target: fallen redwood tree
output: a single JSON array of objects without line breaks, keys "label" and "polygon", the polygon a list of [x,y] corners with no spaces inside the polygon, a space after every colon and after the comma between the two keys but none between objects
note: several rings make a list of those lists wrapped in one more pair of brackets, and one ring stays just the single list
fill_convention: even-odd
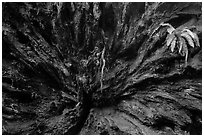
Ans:
[{"label": "fallen redwood tree", "polygon": [[2,128],[3,134],[152,134],[202,134],[202,52],[201,47],[202,21],[201,3],[142,3],[2,3],[2,10],[2,38]]}]

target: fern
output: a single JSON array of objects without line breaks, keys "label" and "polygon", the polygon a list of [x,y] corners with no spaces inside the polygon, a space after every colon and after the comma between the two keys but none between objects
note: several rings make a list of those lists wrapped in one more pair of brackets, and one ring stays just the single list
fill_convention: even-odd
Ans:
[{"label": "fern", "polygon": [[172,41],[170,48],[171,46],[171,52],[174,52],[174,49],[176,45],[177,40],[176,42],[177,38],[174,38]]},{"label": "fern", "polygon": [[178,30],[174,28],[171,24],[167,23],[161,23],[159,27],[152,33],[154,33],[161,27],[167,27],[169,28],[167,30],[168,34],[166,38],[166,43],[167,47],[171,47],[170,48],[173,53],[177,46],[178,52],[181,56],[185,56],[185,66],[187,66],[187,61],[189,52],[188,47],[188,45],[193,48],[197,46],[200,47],[199,40],[197,34],[186,28],[185,28],[182,30]]}]

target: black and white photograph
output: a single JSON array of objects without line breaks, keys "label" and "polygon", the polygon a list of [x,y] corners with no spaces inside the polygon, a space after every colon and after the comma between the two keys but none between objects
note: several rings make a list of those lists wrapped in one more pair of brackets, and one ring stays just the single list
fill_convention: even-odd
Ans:
[{"label": "black and white photograph", "polygon": [[83,1],[79,2],[48,2],[11,2],[2,1],[1,5],[2,19],[1,57],[2,73],[2,98],[2,114],[2,135],[202,135],[202,2],[163,2],[131,1],[105,2],[99,1],[87,2]]}]

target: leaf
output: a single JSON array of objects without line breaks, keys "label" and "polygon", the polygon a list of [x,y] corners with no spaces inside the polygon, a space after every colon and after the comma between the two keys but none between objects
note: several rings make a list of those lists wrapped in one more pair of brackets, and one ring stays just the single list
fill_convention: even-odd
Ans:
[{"label": "leaf", "polygon": [[167,43],[166,41],[167,47],[170,46],[173,40],[176,39],[176,38],[174,34],[169,34],[166,39]]},{"label": "leaf", "polygon": [[200,47],[199,40],[199,39],[196,33],[194,33],[188,29],[184,29],[183,32],[187,32],[192,38],[196,46]]},{"label": "leaf", "polygon": [[179,53],[181,54],[182,49],[184,45],[185,44],[186,44],[185,40],[181,37],[179,37],[179,45],[178,43],[179,47]]},{"label": "leaf", "polygon": [[193,39],[195,38],[193,32],[188,29],[183,29],[182,33],[183,32],[187,32]]},{"label": "leaf", "polygon": [[193,33],[194,37],[194,41],[196,45],[196,46],[200,47],[199,39],[196,33]]},{"label": "leaf", "polygon": [[184,53],[185,57],[185,64],[187,64],[188,54],[188,49],[186,44],[184,44],[183,47],[183,51],[185,54]]},{"label": "leaf", "polygon": [[173,40],[171,44],[171,51],[174,52],[174,49],[176,45],[176,38],[174,39]]},{"label": "leaf", "polygon": [[186,39],[186,40],[190,46],[194,48],[194,45],[192,37],[186,32],[184,33],[182,33],[181,36]]}]

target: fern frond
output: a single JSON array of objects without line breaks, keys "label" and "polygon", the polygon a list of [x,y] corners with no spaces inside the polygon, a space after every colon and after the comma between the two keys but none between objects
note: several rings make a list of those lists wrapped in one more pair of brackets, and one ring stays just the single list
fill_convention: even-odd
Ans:
[{"label": "fern frond", "polygon": [[200,47],[199,40],[199,39],[196,33],[194,33],[188,29],[185,28],[185,30],[184,28],[182,32],[187,32],[192,38],[195,44],[195,46],[196,46]]},{"label": "fern frond", "polygon": [[182,33],[181,36],[186,39],[186,40],[190,46],[194,48],[193,38],[188,34],[190,33],[184,32],[186,33]]},{"label": "fern frond", "polygon": [[179,45],[178,43],[179,47],[179,53],[180,55],[183,48],[184,44],[186,44],[185,40],[181,37],[179,37]]},{"label": "fern frond", "polygon": [[186,33],[184,32],[187,32],[194,40],[194,36],[193,32],[188,29],[185,28],[185,30],[184,28],[182,32]]},{"label": "fern frond", "polygon": [[176,36],[173,34],[169,34],[166,39],[167,48],[168,47],[169,47],[173,41],[174,40],[176,40]]},{"label": "fern frond", "polygon": [[174,49],[176,45],[177,40],[175,39],[177,38],[173,39],[173,40],[170,47],[171,47],[171,52],[174,52]]},{"label": "fern frond", "polygon": [[185,67],[187,65],[188,53],[188,49],[187,44],[184,44],[183,46],[183,50],[185,57]]},{"label": "fern frond", "polygon": [[199,39],[197,34],[195,33],[193,33],[194,37],[194,41],[196,46],[200,47]]}]

